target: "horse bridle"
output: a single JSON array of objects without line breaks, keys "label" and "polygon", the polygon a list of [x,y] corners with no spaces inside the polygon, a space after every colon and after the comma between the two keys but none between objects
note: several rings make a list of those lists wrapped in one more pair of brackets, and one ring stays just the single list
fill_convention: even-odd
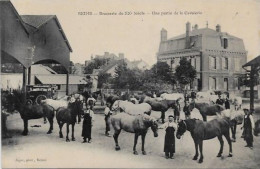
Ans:
[{"label": "horse bridle", "polygon": [[118,106],[115,110],[113,107],[113,104],[111,110],[114,111],[116,111],[121,107],[119,106],[120,100],[118,100]]},{"label": "horse bridle", "polygon": [[187,125],[185,121],[183,119],[182,122],[183,122],[185,127],[185,131],[183,133],[187,130]]}]

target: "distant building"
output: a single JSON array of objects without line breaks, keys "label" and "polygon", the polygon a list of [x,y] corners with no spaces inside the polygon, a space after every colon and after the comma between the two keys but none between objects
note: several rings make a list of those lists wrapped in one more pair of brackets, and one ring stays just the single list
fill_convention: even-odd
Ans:
[{"label": "distant building", "polygon": [[142,60],[133,61],[131,62],[134,66],[135,67],[139,69],[145,71],[143,70],[147,70],[151,68],[150,67],[146,62],[141,59]]},{"label": "distant building", "polygon": [[157,61],[163,61],[168,63],[174,71],[177,65],[179,64],[180,58],[185,57],[190,61],[197,71],[197,77],[192,86],[192,88],[204,91],[209,90],[225,90],[232,91],[241,89],[238,83],[238,76],[244,72],[242,65],[246,64],[247,58],[247,52],[245,49],[244,43],[242,39],[221,31],[221,26],[217,25],[215,30],[208,28],[208,27],[199,29],[197,23],[191,31],[191,26],[188,21],[186,24],[186,33],[172,38],[167,39],[167,30],[163,29],[161,31],[161,41],[159,46],[159,50],[157,54]]}]

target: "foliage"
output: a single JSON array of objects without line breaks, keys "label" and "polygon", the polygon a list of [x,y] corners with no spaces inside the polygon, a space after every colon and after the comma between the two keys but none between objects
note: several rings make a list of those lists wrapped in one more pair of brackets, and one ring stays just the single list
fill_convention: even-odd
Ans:
[{"label": "foliage", "polygon": [[[250,87],[250,75],[249,73],[247,74],[243,74],[239,76],[238,77],[238,82],[240,86],[243,86]],[[257,71],[256,73],[255,71],[254,78],[254,83],[253,81],[254,86],[258,85],[259,83],[259,71]]]},{"label": "foliage", "polygon": [[107,73],[101,72],[98,76],[98,86],[96,87],[101,88],[103,88],[105,85],[106,84],[108,83],[111,77],[111,75]]},{"label": "foliage", "polygon": [[171,70],[170,66],[165,62],[158,62],[150,69],[152,70],[150,70],[152,74],[151,73],[151,78],[154,79],[161,80],[168,83],[173,84],[175,84],[176,83],[173,72]]},{"label": "foliage", "polygon": [[84,71],[85,74],[92,74],[94,69],[98,69],[102,66],[106,64],[110,61],[110,59],[100,58],[102,59],[97,58],[96,57],[93,61],[88,64],[88,67],[87,65]]},{"label": "foliage", "polygon": [[180,61],[180,65],[177,66],[176,69],[175,75],[178,81],[181,85],[186,85],[192,83],[192,82],[195,78],[196,76],[196,72],[197,74],[196,70],[191,64],[184,56]]}]

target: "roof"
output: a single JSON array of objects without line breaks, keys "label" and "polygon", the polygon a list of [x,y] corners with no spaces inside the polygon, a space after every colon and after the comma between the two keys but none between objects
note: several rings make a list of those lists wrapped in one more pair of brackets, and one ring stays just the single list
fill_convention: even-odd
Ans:
[{"label": "roof", "polygon": [[[70,51],[72,52],[72,49],[68,40],[62,28],[56,15],[21,15],[21,17],[24,23],[37,29],[42,29],[40,28],[51,20],[53,19],[55,20],[62,35]],[[28,31],[34,31],[33,29],[27,26],[26,27]]]},{"label": "roof", "polygon": [[55,71],[50,68],[50,67],[39,64],[35,64],[37,65],[33,65],[32,64],[31,69],[32,74],[38,74],[36,75],[42,74],[40,75],[45,74],[57,74]]},{"label": "roof", "polygon": [[54,15],[21,15],[22,20],[27,24],[32,26],[36,28],[38,28],[49,21],[51,19],[56,16]]},{"label": "roof", "polygon": [[0,0],[0,4],[9,4],[13,10],[20,22],[26,33],[29,34],[29,32],[26,27],[21,17],[13,5],[10,0]]},{"label": "roof", "polygon": [[[211,35],[212,36],[224,36],[240,39],[225,32],[218,32],[215,30],[208,28],[203,28],[199,29],[195,29],[191,31],[190,32],[190,36],[196,36],[200,35],[207,36]],[[176,36],[167,40],[168,41],[172,40],[181,39],[186,37],[186,34],[183,34]]]},{"label": "roof", "polygon": [[260,55],[250,61],[248,62],[244,65],[241,67],[254,66],[260,66]]},{"label": "roof", "polygon": [[[64,74],[56,74],[54,75],[36,75],[35,77],[43,84],[66,84],[66,75]],[[87,81],[85,81],[85,77],[78,76],[72,75],[70,75],[69,78],[69,85],[72,84],[87,84]]]}]

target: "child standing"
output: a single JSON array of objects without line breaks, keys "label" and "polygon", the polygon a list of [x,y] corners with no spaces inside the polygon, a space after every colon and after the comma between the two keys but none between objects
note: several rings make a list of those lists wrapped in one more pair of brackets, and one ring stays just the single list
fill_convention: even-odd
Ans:
[{"label": "child standing", "polygon": [[88,143],[91,143],[91,132],[93,124],[94,118],[94,112],[91,110],[89,105],[87,105],[87,109],[84,112],[83,118],[84,118],[83,124],[82,135],[83,139],[83,143],[86,143],[88,138]]},{"label": "child standing", "polygon": [[106,103],[106,107],[104,111],[105,117],[106,130],[105,133],[106,136],[109,136],[110,126],[110,115],[112,114],[109,107],[110,107],[110,103]]},{"label": "child standing", "polygon": [[175,135],[174,133],[177,128],[177,124],[174,121],[174,117],[171,115],[168,116],[169,121],[165,123],[161,126],[158,128],[162,129],[164,128],[166,132],[165,137],[164,147],[165,157],[167,159],[169,158],[174,159],[175,147]]}]

